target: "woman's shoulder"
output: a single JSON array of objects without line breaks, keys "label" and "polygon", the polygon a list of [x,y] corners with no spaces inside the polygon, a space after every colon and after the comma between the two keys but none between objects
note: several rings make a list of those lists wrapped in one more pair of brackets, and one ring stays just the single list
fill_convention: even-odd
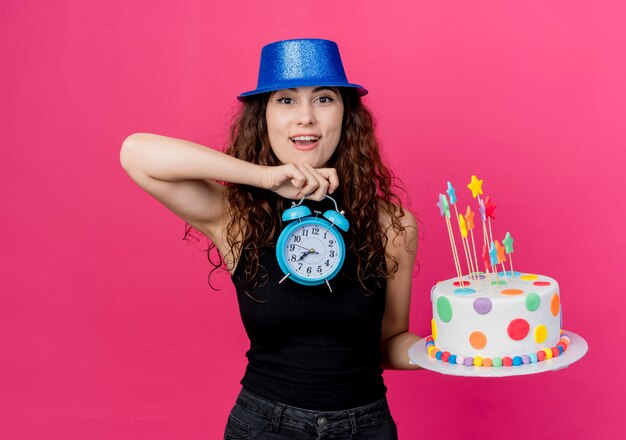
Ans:
[{"label": "woman's shoulder", "polygon": [[396,232],[402,232],[406,229],[408,233],[417,233],[417,221],[415,216],[410,209],[400,204],[381,200],[379,203],[379,219],[384,230],[396,230]]}]

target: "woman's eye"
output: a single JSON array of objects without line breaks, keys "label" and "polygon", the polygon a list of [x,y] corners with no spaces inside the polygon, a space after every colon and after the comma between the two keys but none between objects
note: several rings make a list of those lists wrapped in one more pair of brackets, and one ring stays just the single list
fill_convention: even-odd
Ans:
[{"label": "woman's eye", "polygon": [[322,96],[318,98],[318,101],[321,103],[329,103],[334,101],[334,99],[332,97],[328,96]]},{"label": "woman's eye", "polygon": [[284,98],[279,98],[277,101],[284,104],[292,104],[293,102],[293,100],[291,98],[287,97],[282,97]]}]

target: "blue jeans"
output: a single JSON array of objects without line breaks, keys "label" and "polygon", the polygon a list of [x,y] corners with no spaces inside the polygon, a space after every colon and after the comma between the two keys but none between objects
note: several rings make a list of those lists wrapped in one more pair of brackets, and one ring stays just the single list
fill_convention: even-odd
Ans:
[{"label": "blue jeans", "polygon": [[224,436],[225,440],[261,439],[274,440],[286,439],[293,440],[335,439],[370,440],[393,440],[398,438],[396,425],[390,413],[386,398],[368,405],[341,411],[317,411],[302,409],[265,399],[244,389],[242,389],[229,416]]}]

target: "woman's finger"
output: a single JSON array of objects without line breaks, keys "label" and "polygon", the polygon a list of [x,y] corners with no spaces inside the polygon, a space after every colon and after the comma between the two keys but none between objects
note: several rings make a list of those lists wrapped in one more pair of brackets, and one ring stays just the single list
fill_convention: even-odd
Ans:
[{"label": "woman's finger", "polygon": [[309,198],[317,201],[322,200],[328,191],[329,183],[326,177],[319,173],[317,169],[313,168],[310,164],[302,164],[310,174],[316,179],[318,186]]},{"label": "woman's finger", "polygon": [[318,180],[311,171],[312,170],[305,165],[307,164],[295,164],[298,170],[305,176],[306,180],[305,184],[301,187],[301,191],[303,195],[309,195],[315,192],[319,186],[319,182]]},{"label": "woman's finger", "polygon": [[335,168],[320,168],[315,170],[324,177],[329,183],[328,194],[331,194],[338,188],[339,184],[338,176]]},{"label": "woman's finger", "polygon": [[304,187],[308,179],[306,175],[294,165],[288,165],[285,167],[286,177],[290,178],[291,184],[296,188],[300,189]]}]

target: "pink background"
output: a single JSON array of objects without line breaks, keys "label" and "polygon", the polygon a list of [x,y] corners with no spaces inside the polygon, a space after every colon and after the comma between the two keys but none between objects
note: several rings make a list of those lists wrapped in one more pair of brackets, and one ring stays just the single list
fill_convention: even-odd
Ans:
[{"label": "pink background", "polygon": [[133,184],[119,165],[120,142],[132,132],[155,132],[222,148],[238,93],[254,88],[261,45],[281,38],[324,37],[339,42],[349,79],[372,91],[365,100],[376,115],[385,156],[405,184],[413,209],[422,220],[421,269],[414,282],[410,328],[421,336],[430,333],[429,286],[454,274],[446,230],[434,204],[451,179],[464,206],[470,199],[464,187],[473,173],[485,180],[484,188],[499,206],[494,231],[498,237],[511,230],[515,241],[515,269],[551,275],[559,281],[564,305],[564,327],[585,336],[591,347],[586,358],[560,372],[503,379],[453,378],[429,372],[385,372],[388,396],[402,438],[525,438],[536,435],[558,438],[618,438],[626,428],[623,409],[624,319],[619,311],[625,307],[623,189],[626,136],[626,35],[624,2],[540,1],[403,1],[368,7],[357,1],[285,2],[23,1],[5,0],[0,3],[0,143],[1,226],[0,271],[0,439],[220,439],[244,369],[247,344],[232,287],[223,273],[214,280],[222,289],[216,292],[207,285],[208,264],[201,243],[189,246],[182,240],[184,223]]}]

